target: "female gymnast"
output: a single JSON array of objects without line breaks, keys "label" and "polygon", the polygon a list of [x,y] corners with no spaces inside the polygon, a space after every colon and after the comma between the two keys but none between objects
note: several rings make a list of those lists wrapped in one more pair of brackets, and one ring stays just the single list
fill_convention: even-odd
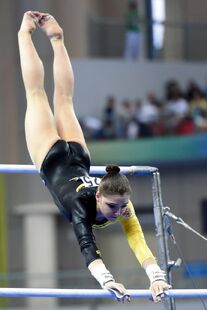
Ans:
[{"label": "female gymnast", "polygon": [[[63,31],[57,22],[50,14],[31,11],[24,14],[18,37],[22,75],[26,93],[27,107],[25,121],[25,131],[28,150],[31,158],[61,212],[73,225],[74,231],[87,266],[89,270],[102,287],[112,292],[119,301],[131,300],[125,287],[121,284],[116,282],[111,274],[104,265],[100,252],[96,245],[93,233],[93,228],[103,227],[116,221],[120,222],[129,244],[138,260],[145,270],[150,282],[150,288],[154,302],[160,302],[164,296],[164,291],[170,288],[166,281],[164,273],[160,268],[145,241],[144,236],[130,199],[131,189],[127,177],[119,173],[119,167],[115,165],[107,166],[105,176],[101,179],[89,176],[90,156],[82,131],[75,114],[73,104],[73,98],[74,78],[71,63],[64,44]],[[43,65],[34,46],[31,36],[37,26],[44,32],[51,42],[54,54],[53,70],[54,80],[54,114],[52,113],[44,87],[44,70]]]}]

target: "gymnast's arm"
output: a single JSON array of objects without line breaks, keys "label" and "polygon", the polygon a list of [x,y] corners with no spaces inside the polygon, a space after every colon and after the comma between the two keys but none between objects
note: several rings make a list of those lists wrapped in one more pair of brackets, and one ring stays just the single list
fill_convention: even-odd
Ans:
[{"label": "gymnast's arm", "polygon": [[74,231],[78,241],[81,251],[85,259],[86,264],[89,270],[95,279],[100,283],[101,287],[106,289],[113,293],[117,300],[121,301],[130,300],[130,298],[124,286],[120,283],[116,283],[112,275],[109,270],[107,270],[104,264],[99,250],[96,245],[95,238],[92,231],[91,219],[90,218],[91,214],[87,214],[87,209],[89,208],[84,208],[80,202],[76,202],[76,206],[73,209],[72,216],[72,220]]},{"label": "gymnast's arm", "polygon": [[143,266],[144,261],[149,260],[153,261],[155,264],[156,260],[148,246],[147,246],[142,229],[137,217],[136,216],[134,208],[131,202],[132,201],[130,201],[127,207],[128,211],[125,217],[125,210],[123,214],[123,215],[120,219],[121,224],[124,232],[128,241],[130,247],[133,251],[140,264]]},{"label": "gymnast's arm", "polygon": [[141,265],[145,270],[148,277],[150,281],[150,287],[153,298],[155,302],[159,302],[164,295],[163,292],[171,287],[166,283],[166,281],[164,273],[157,264],[156,260],[148,246],[145,240],[143,232],[141,226],[135,213],[134,208],[131,201],[128,206],[127,214],[121,218],[120,220],[122,227],[127,239],[130,246]]}]

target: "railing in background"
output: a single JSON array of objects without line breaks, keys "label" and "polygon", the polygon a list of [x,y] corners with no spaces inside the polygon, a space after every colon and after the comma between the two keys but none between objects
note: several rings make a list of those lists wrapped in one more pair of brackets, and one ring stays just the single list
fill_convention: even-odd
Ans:
[{"label": "railing in background", "polygon": [[[207,47],[204,43],[207,37],[207,23],[177,22],[167,21],[163,22],[151,21],[143,21],[140,22],[141,34],[141,50],[140,59],[149,59],[148,55],[155,60],[161,60],[165,61],[170,60],[197,61],[203,61],[207,60]],[[108,58],[124,58],[125,32],[125,21],[121,18],[91,16],[89,19],[89,56],[93,57]],[[163,47],[157,50],[154,43],[152,42],[151,46],[154,46],[153,51],[149,54],[149,47],[148,32],[149,26],[154,27],[158,26],[163,28],[164,37],[163,42]]]}]

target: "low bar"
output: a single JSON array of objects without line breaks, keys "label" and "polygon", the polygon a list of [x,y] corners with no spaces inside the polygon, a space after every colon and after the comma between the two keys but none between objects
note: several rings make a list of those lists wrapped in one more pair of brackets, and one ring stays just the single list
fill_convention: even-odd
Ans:
[{"label": "low bar", "polygon": [[[63,289],[41,288],[0,288],[0,297],[26,297],[63,298],[114,298],[114,295],[106,290],[98,289]],[[207,298],[207,289],[172,289],[165,293],[166,298],[182,298],[186,299],[193,298],[193,299],[198,298]],[[147,299],[151,298],[151,294],[149,290],[138,290],[132,289],[127,291],[130,293],[131,298],[139,298],[139,299],[143,298]]]},{"label": "low bar", "polygon": [[[0,173],[12,173],[33,174],[37,174],[38,172],[35,166],[33,165],[29,165],[9,164],[0,164]],[[155,167],[147,166],[120,166],[121,172],[121,173],[126,174],[131,174],[141,176],[150,175],[153,173],[158,171],[159,170]],[[105,166],[91,166],[90,170],[90,174],[103,175],[106,173],[105,168]]]}]

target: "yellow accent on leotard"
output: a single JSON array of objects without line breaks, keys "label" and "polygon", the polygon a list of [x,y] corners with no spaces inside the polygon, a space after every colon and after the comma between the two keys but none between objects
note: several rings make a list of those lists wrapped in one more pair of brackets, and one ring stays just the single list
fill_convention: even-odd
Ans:
[{"label": "yellow accent on leotard", "polygon": [[76,192],[78,192],[83,188],[85,188],[85,185],[83,183],[81,184],[76,188]]}]

